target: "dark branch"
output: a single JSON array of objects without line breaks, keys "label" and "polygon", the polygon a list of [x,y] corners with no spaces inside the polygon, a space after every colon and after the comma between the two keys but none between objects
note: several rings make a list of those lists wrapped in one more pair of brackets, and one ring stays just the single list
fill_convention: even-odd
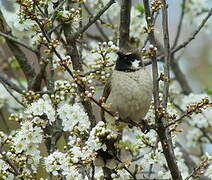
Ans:
[{"label": "dark branch", "polygon": [[0,32],[0,36],[2,36],[7,39],[12,41],[17,44],[33,52],[36,54],[40,52],[38,51],[36,51],[38,50],[34,48],[29,46],[29,45],[26,44],[20,41],[9,35],[2,32]]},{"label": "dark branch", "polygon": [[80,29],[75,33],[72,35],[72,39],[76,39],[80,36],[92,25],[99,19],[102,14],[104,14],[105,11],[110,8],[111,5],[115,3],[115,0],[110,0],[95,16],[89,20],[89,21],[85,26]]},{"label": "dark branch", "polygon": [[1,81],[12,89],[16,91],[17,93],[22,94],[24,90],[25,89],[22,89],[15,84],[8,79],[10,78],[5,77],[5,76],[0,74],[0,79]]},{"label": "dark branch", "polygon": [[119,32],[119,47],[122,48],[127,48],[129,43],[129,38],[130,26],[130,22],[131,6],[131,0],[122,0],[121,3],[120,21]]},{"label": "dark branch", "polygon": [[[109,39],[107,35],[97,21],[96,20],[95,24],[97,28],[97,29],[104,39],[105,41],[109,41]],[[93,16],[91,12],[88,7],[87,7],[85,3],[83,4],[85,9],[90,16]]]},{"label": "dark branch", "polygon": [[27,107],[20,101],[19,100],[11,91],[7,86],[2,80],[0,80],[2,83],[2,84],[7,91],[15,100],[15,101],[24,107]]},{"label": "dark branch", "polygon": [[16,43],[14,43],[14,41],[7,39],[6,40],[7,44],[13,54],[18,62],[20,66],[20,67],[24,74],[26,78],[28,85],[29,88],[31,85],[31,83],[36,75],[35,71],[31,65],[30,64],[25,54],[24,53]]},{"label": "dark branch", "polygon": [[31,88],[34,92],[42,90],[41,89],[42,79],[46,78],[45,77],[47,63],[43,64],[40,66],[40,71],[36,76],[33,81],[32,84]]},{"label": "dark branch", "polygon": [[[155,116],[155,120],[156,124],[158,127],[157,132],[163,149],[163,153],[165,157],[171,174],[173,179],[182,180],[182,178],[181,174],[177,165],[176,158],[173,150],[173,146],[171,136],[169,133],[168,129],[165,128],[166,121],[167,120],[159,116],[158,112],[160,104],[159,98],[158,71],[158,67],[157,62],[156,55],[152,55],[152,62],[153,82],[153,92],[154,100]],[[147,30],[149,37],[149,42],[155,46],[156,43],[154,33],[154,19],[151,12],[149,5],[149,1],[147,0],[143,0],[144,7],[145,9],[145,13],[147,25]],[[167,16],[166,12],[163,12],[163,16],[165,15],[166,16],[162,18],[166,18],[166,19],[163,19],[163,24],[166,36],[167,36],[166,32],[167,30]],[[166,42],[166,58],[169,57],[168,51],[169,47],[167,43],[167,37],[165,37],[164,42],[165,40],[164,45]],[[166,11],[166,2],[167,1],[163,0],[163,5],[165,9],[162,10]]]},{"label": "dark branch", "polygon": [[180,45],[173,49],[171,53],[173,54],[180,50],[180,49],[184,48],[193,40],[194,40],[197,35],[205,25],[209,18],[211,17],[212,13],[212,9],[210,9],[207,15],[203,20],[195,32],[192,32],[194,33],[190,36],[192,37],[189,37],[187,41],[184,42]]},{"label": "dark branch", "polygon": [[164,70],[164,74],[166,78],[166,81],[164,81],[163,98],[163,106],[166,110],[167,107],[169,88],[170,70],[169,72],[170,64],[170,48],[169,35],[168,18],[168,13],[167,11],[168,5],[167,5],[165,0],[162,0],[163,5],[162,10],[162,24],[163,28],[164,44],[165,57]]},{"label": "dark branch", "polygon": [[182,93],[186,95],[190,94],[192,91],[191,87],[189,85],[188,81],[187,81],[185,76],[179,66],[178,60],[177,62],[174,56],[175,55],[172,55],[171,60],[171,67],[176,79],[179,83],[182,89]]},{"label": "dark branch", "polygon": [[[155,112],[156,112],[159,106],[159,92],[158,75],[158,67],[157,62],[156,55],[151,58],[152,62],[152,66],[153,80],[153,90],[154,102]],[[151,44],[155,46],[156,48],[156,40],[154,35],[154,31],[153,30],[149,30],[151,29],[154,23],[154,18],[153,20],[152,14],[150,10],[149,1],[147,0],[143,0],[143,2],[145,10],[145,14],[147,25],[147,29],[149,29],[148,38]],[[157,117],[157,112],[156,115]]]},{"label": "dark branch", "polygon": [[185,13],[185,8],[186,0],[183,0],[182,5],[180,18],[178,26],[177,31],[174,42],[172,48],[172,49],[175,48],[178,43],[178,42],[182,28],[182,25]]}]

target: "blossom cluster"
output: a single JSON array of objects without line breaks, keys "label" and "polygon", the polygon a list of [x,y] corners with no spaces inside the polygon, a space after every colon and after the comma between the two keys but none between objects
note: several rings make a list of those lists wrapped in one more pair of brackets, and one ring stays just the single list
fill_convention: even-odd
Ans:
[{"label": "blossom cluster", "polygon": [[108,150],[107,149],[107,147],[106,142],[111,140],[112,139],[116,139],[118,135],[117,132],[113,132],[112,129],[107,128],[105,123],[101,121],[94,127],[90,133],[89,140],[88,138],[87,144],[89,147],[96,151],[102,149],[104,151]]},{"label": "blossom cluster", "polygon": [[62,121],[63,130],[66,131],[72,131],[73,129],[77,130],[76,129],[83,132],[84,131],[88,131],[90,127],[90,122],[86,113],[84,112],[83,107],[76,103],[73,105],[69,105],[68,103],[64,103],[64,102],[60,104],[59,103],[57,111],[58,113],[58,114]]},{"label": "blossom cluster", "polygon": [[82,175],[73,164],[70,156],[68,153],[64,153],[56,151],[47,157],[45,157],[44,162],[47,172],[51,172],[54,176],[59,176],[57,177],[63,176],[70,180],[72,179],[79,180],[83,179]]},{"label": "blossom cluster", "polygon": [[[1,149],[0,163],[1,161],[0,166],[1,166],[0,171],[3,176],[3,179],[10,179],[14,178],[14,173],[12,173],[14,170],[17,171],[11,164],[14,163],[14,167],[17,163],[18,167],[22,168],[22,172],[19,175],[30,178],[32,177],[31,173],[37,173],[37,170],[40,162],[41,156],[40,152],[39,147],[43,140],[43,132],[42,128],[34,124],[33,121],[24,121],[20,123],[21,128],[13,132],[8,136],[2,133],[1,134],[1,145],[2,147],[6,145],[10,147],[9,148],[8,151],[2,151]],[[5,162],[7,162],[10,161],[9,165]],[[12,171],[10,170],[12,167],[13,169]],[[20,172],[15,172],[18,173]]]}]

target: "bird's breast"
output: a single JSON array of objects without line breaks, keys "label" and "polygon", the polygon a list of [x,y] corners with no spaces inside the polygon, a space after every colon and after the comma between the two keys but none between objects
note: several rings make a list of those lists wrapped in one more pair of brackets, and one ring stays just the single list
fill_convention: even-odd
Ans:
[{"label": "bird's breast", "polygon": [[144,70],[146,69],[141,69],[141,70],[134,72],[128,72],[114,71],[112,76],[111,83],[111,91],[107,101],[107,103],[111,103],[111,110],[114,112],[118,112],[120,117],[124,119],[129,119],[137,122],[144,118],[149,108],[151,102],[152,92],[152,80],[151,76],[148,71]]}]

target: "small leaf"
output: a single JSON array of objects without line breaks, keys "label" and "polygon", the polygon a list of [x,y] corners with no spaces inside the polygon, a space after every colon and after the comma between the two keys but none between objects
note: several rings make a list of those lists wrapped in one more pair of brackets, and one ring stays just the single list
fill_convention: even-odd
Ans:
[{"label": "small leaf", "polygon": [[143,15],[145,10],[143,6],[141,4],[137,4],[135,7],[141,14],[142,15]]},{"label": "small leaf", "polygon": [[61,18],[63,14],[63,11],[58,10],[57,12],[56,10],[56,18]]}]

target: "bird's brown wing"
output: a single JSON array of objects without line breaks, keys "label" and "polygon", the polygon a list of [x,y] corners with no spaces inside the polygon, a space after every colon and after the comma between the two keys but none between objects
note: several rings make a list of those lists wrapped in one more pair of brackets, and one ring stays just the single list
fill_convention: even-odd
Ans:
[{"label": "bird's brown wing", "polygon": [[[105,103],[110,94],[112,88],[111,85],[111,78],[109,79],[108,80],[106,83],[104,88],[102,97],[106,98],[105,99]],[[105,122],[105,113],[103,109],[101,109],[101,120]]]}]

